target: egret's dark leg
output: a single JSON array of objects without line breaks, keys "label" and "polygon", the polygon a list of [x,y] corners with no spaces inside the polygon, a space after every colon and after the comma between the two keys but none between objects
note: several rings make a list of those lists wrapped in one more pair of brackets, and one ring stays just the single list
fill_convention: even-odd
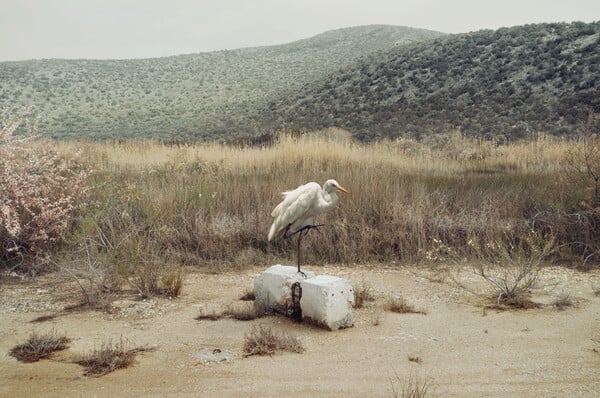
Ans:
[{"label": "egret's dark leg", "polygon": [[297,244],[297,258],[298,272],[301,273],[300,265],[301,263],[301,241],[303,234],[304,233],[300,233],[299,235],[298,233]]},{"label": "egret's dark leg", "polygon": [[320,232],[320,227],[325,224],[319,224],[317,225],[307,225],[290,234],[286,231],[283,238],[289,238],[294,235],[298,234],[297,245],[297,258],[298,272],[304,275],[306,279],[306,275],[301,270],[301,240],[303,235],[307,234],[309,230],[314,229]]}]

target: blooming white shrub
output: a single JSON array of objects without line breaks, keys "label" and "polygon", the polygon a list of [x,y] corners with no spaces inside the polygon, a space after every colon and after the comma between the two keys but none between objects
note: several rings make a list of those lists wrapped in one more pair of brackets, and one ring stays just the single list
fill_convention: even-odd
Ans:
[{"label": "blooming white shrub", "polygon": [[[2,108],[0,115],[0,243],[0,258],[8,259],[17,252],[27,252],[36,254],[58,245],[71,220],[77,205],[85,194],[87,172],[78,158],[62,156],[46,142],[35,140],[35,125],[31,125],[27,119],[28,113],[26,109],[14,112]],[[21,126],[27,134],[15,134]]]}]

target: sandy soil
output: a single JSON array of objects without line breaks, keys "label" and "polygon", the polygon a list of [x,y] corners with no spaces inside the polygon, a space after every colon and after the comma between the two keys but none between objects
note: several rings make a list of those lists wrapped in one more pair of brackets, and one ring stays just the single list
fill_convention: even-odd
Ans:
[{"label": "sandy soil", "polygon": [[[120,297],[111,313],[92,311],[61,311],[64,307],[79,300],[77,287],[50,276],[26,282],[1,282],[0,291],[0,397],[311,397],[394,396],[411,377],[430,383],[429,396],[450,397],[600,397],[600,298],[593,293],[600,288],[600,272],[583,273],[563,268],[546,268],[533,298],[545,306],[536,309],[517,311],[485,310],[483,297],[468,291],[487,292],[487,285],[468,268],[450,271],[444,268],[374,267],[307,267],[321,274],[334,274],[371,287],[377,300],[354,312],[355,326],[344,330],[327,331],[274,316],[245,322],[228,319],[199,321],[194,319],[202,311],[252,303],[239,301],[239,297],[251,287],[258,268],[221,274],[190,273],[186,279],[183,295],[176,299],[157,298],[143,301],[133,297]],[[70,362],[74,356],[86,352],[110,340],[116,342],[125,339],[132,346],[156,347],[154,351],[139,354],[135,366],[101,377],[84,377],[82,367]],[[303,354],[279,353],[271,357],[241,357],[244,338],[256,324],[297,335],[306,349]],[[7,354],[12,347],[27,340],[32,332],[45,332],[51,330],[64,333],[73,340],[69,349],[51,359],[29,364],[19,362]],[[427,314],[395,314],[382,310],[389,296],[401,295],[410,303]],[[234,353],[230,361],[205,364],[194,356],[198,351],[215,348]],[[576,305],[559,311],[553,304],[558,296],[567,294]],[[32,322],[36,317],[58,315],[47,322]],[[458,286],[457,281],[470,289]]]}]

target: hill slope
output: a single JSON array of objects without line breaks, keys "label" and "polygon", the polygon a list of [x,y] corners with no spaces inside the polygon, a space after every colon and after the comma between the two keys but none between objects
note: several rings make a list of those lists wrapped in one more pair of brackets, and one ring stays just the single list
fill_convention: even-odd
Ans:
[{"label": "hill slope", "polygon": [[[311,81],[332,73],[364,56],[402,44],[439,37],[441,33],[418,29],[379,25],[334,30],[306,39],[283,45],[195,54],[153,59],[104,61],[96,60],[43,60],[0,63],[0,107],[31,106],[39,117],[39,128],[42,133],[54,138],[125,138],[212,139],[256,132],[263,129],[263,121],[252,115],[269,100],[292,93]],[[248,124],[251,119],[257,124]]]},{"label": "hill slope", "polygon": [[600,112],[600,23],[547,24],[531,25],[447,36],[409,46],[397,47],[362,60],[354,67],[312,83],[292,97],[280,98],[270,103],[267,114],[273,115],[267,123],[274,128],[281,127],[306,129],[334,126],[346,128],[362,139],[371,139],[383,136],[393,137],[401,135],[420,136],[455,129],[474,135],[501,137],[521,137],[539,131],[561,134],[572,134],[586,118],[588,111]]}]

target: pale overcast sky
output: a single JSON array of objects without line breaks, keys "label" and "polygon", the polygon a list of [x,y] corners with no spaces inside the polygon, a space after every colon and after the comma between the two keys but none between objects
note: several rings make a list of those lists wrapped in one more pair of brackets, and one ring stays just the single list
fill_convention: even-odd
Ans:
[{"label": "pale overcast sky", "polygon": [[600,21],[600,0],[318,0],[33,0],[0,0],[0,61],[48,58],[86,58],[105,59],[146,58],[234,48],[280,44],[312,36],[331,29],[370,24],[388,24],[430,29],[450,33],[455,33],[543,22]]}]

